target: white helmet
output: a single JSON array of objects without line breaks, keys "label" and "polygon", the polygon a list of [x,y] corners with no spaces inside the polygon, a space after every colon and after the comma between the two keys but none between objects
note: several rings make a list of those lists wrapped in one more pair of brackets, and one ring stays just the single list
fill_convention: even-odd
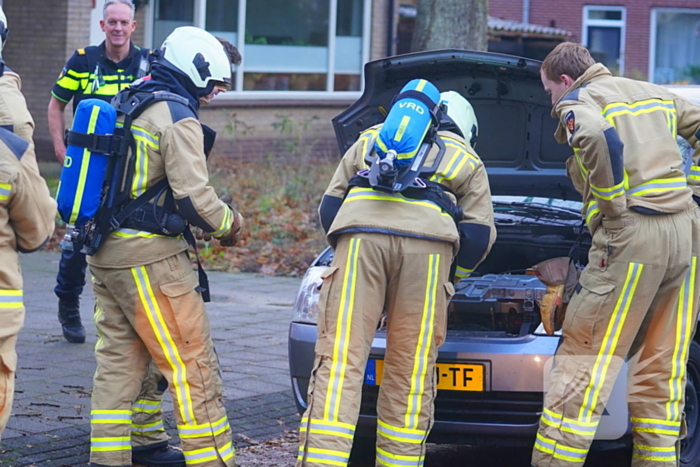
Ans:
[{"label": "white helmet", "polygon": [[457,126],[466,140],[467,140],[473,148],[476,144],[478,133],[478,121],[473,108],[469,101],[456,91],[447,91],[440,94],[441,104],[445,104],[447,114]]},{"label": "white helmet", "polygon": [[197,27],[186,26],[177,28],[166,38],[161,48],[161,58],[156,61],[188,77],[194,85],[200,92],[200,97],[211,93],[217,84],[231,89],[231,64],[223,46],[213,35]]},{"label": "white helmet", "polygon": [[7,26],[7,19],[1,5],[0,6],[0,52],[4,46],[6,42],[9,30]]}]

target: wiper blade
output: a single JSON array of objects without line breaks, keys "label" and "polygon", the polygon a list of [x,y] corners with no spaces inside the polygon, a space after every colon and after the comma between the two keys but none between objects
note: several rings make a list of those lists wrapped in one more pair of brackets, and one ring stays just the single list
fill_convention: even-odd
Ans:
[{"label": "wiper blade", "polygon": [[[575,220],[580,218],[580,212],[575,209],[539,203],[511,202],[493,201],[494,207],[500,212],[504,211],[502,208],[512,208],[517,209],[531,215],[538,215],[536,214],[551,216],[555,218],[570,220]],[[502,207],[501,209],[497,208]]]}]

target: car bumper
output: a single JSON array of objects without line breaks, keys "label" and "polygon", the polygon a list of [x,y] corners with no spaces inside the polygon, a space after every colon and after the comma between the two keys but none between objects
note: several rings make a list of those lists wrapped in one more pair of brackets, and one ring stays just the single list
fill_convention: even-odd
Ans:
[{"label": "car bumper", "polygon": [[[546,378],[559,342],[559,337],[529,335],[516,338],[494,338],[454,336],[449,333],[446,341],[439,349],[438,362],[453,363],[479,363],[484,365],[484,391],[438,391],[435,403],[435,421],[429,440],[433,442],[448,443],[483,442],[487,440],[490,444],[531,445],[539,424],[539,416],[542,409]],[[317,336],[315,325],[291,323],[289,333],[289,350],[290,372],[295,400],[300,413],[306,409],[307,390],[314,357],[314,348]],[[617,439],[628,431],[624,378],[616,383],[609,407],[620,406],[626,407],[624,413],[607,411],[602,418],[596,439]],[[373,436],[376,430],[376,408],[377,386],[364,385],[362,403],[356,433],[361,436]],[[370,358],[383,359],[386,342],[384,336],[379,334],[373,341]]]}]

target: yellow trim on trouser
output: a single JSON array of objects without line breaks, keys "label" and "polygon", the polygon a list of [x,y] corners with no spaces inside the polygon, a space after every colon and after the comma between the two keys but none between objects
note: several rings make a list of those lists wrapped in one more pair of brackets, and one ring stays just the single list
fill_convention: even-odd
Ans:
[{"label": "yellow trim on trouser", "polygon": [[411,455],[396,455],[378,447],[376,448],[376,462],[388,467],[423,466],[425,457],[424,455],[417,456]]},{"label": "yellow trim on trouser", "polygon": [[674,466],[677,461],[676,452],[676,446],[666,447],[659,447],[640,445],[634,445],[633,456],[634,459],[639,459],[658,462],[673,462]]},{"label": "yellow trim on trouser", "polygon": [[338,313],[332,362],[323,419],[337,421],[340,410],[342,391],[347,363],[347,356],[350,344],[352,319],[356,289],[357,275],[357,268],[361,243],[361,239],[351,238],[349,245],[349,249]]},{"label": "yellow trim on trouser", "polygon": [[4,201],[8,200],[11,194],[12,190],[12,185],[10,184],[4,183],[0,183],[0,201]]},{"label": "yellow trim on trouser", "polygon": [[696,276],[697,257],[692,257],[690,269],[679,291],[675,343],[672,361],[671,376],[669,380],[669,399],[666,405],[666,416],[669,421],[676,421],[681,419],[680,406],[684,388],[682,382],[686,373],[686,366],[692,333],[694,328],[693,317],[695,291],[694,288]]},{"label": "yellow trim on trouser", "polygon": [[306,453],[304,447],[299,447],[298,461],[303,461],[305,455],[306,457],[306,461],[335,466],[345,467],[349,461],[349,454],[345,452],[341,451],[332,450],[309,447],[306,448]]},{"label": "yellow trim on trouser", "polygon": [[230,426],[227,417],[225,416],[213,423],[177,425],[178,432],[180,438],[198,438],[218,435],[226,431]]},{"label": "yellow trim on trouser", "polygon": [[7,290],[0,290],[0,309],[7,308],[19,308],[23,306],[23,290],[9,289]]},{"label": "yellow trim on trouser", "polygon": [[[103,340],[104,336],[97,325],[99,318],[102,314],[103,310],[98,299],[96,297],[95,302],[95,307],[93,316],[93,320],[96,326],[97,333],[98,337],[97,341],[95,345],[95,349],[97,349],[103,344]],[[94,276],[92,279],[94,280]]]},{"label": "yellow trim on trouser", "polygon": [[592,376],[586,389],[578,419],[585,422],[591,421],[597,404],[600,392],[604,384],[607,371],[615,353],[622,328],[633,299],[644,265],[637,263],[629,263],[628,270],[625,282],[612,314],[595,363],[592,372]]},{"label": "yellow trim on trouser", "polygon": [[574,448],[561,445],[561,444],[538,433],[535,445],[535,449],[551,455],[555,458],[571,462],[582,463],[585,461],[588,450],[586,449]]},{"label": "yellow trim on trouser", "polygon": [[381,420],[377,420],[377,435],[389,439],[400,442],[412,444],[422,444],[428,436],[428,430],[410,429],[394,426],[393,426]]},{"label": "yellow trim on trouser", "polygon": [[165,431],[164,426],[162,420],[148,424],[131,424],[131,431],[132,435],[143,435],[152,434],[157,432],[161,432]]},{"label": "yellow trim on trouser", "polygon": [[[87,179],[88,171],[90,163],[91,153],[88,148],[84,148],[82,158],[78,183],[73,203],[73,207],[68,224],[75,224],[77,220],[81,205]],[[90,118],[86,134],[94,134],[97,121],[101,108],[98,106],[93,106],[91,112]]]},{"label": "yellow trim on trouser", "polygon": [[216,448],[212,447],[205,448],[187,451],[183,451],[186,461],[187,466],[194,465],[206,462],[218,460],[219,456],[217,452]]},{"label": "yellow trim on trouser", "polygon": [[132,418],[132,410],[102,410],[96,409],[91,411],[91,424],[131,424]]},{"label": "yellow trim on trouser", "polygon": [[352,440],[355,433],[355,426],[351,424],[328,420],[312,419],[309,429],[308,417],[304,417],[301,422],[299,429],[300,433],[307,432],[339,437]]},{"label": "yellow trim on trouser", "polygon": [[146,267],[131,268],[142,305],[156,337],[166,358],[173,370],[173,383],[177,396],[177,403],[182,420],[192,424],[196,423],[190,389],[187,379],[187,369],[181,358],[177,347],[173,340],[166,323],[162,315],[158,301],[153,292]]},{"label": "yellow trim on trouser", "polygon": [[91,443],[90,452],[109,452],[118,451],[131,450],[131,439],[129,435],[125,437],[101,437],[91,438]]},{"label": "yellow trim on trouser", "polygon": [[419,425],[423,395],[425,391],[424,385],[428,368],[428,363],[433,337],[436,307],[440,261],[440,255],[432,254],[428,256],[428,267],[426,283],[423,313],[419,335],[414,355],[414,364],[411,379],[411,385],[408,395],[405,418],[405,427],[411,429],[417,429]]},{"label": "yellow trim on trouser", "polygon": [[131,409],[135,412],[150,413],[155,413],[161,410],[162,401],[153,401],[141,399],[134,402]]},{"label": "yellow trim on trouser", "polygon": [[675,421],[669,420],[639,418],[631,417],[632,432],[638,432],[653,433],[663,435],[678,436],[680,432],[681,422],[680,420]]}]

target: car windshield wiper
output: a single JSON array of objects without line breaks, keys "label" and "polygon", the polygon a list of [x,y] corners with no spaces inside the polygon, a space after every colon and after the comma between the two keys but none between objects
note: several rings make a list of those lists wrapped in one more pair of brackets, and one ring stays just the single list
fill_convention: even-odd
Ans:
[{"label": "car windshield wiper", "polygon": [[508,202],[493,201],[494,209],[499,213],[527,215],[538,219],[543,217],[547,217],[560,220],[576,220],[580,219],[580,212],[576,209],[550,205],[542,203]]}]

